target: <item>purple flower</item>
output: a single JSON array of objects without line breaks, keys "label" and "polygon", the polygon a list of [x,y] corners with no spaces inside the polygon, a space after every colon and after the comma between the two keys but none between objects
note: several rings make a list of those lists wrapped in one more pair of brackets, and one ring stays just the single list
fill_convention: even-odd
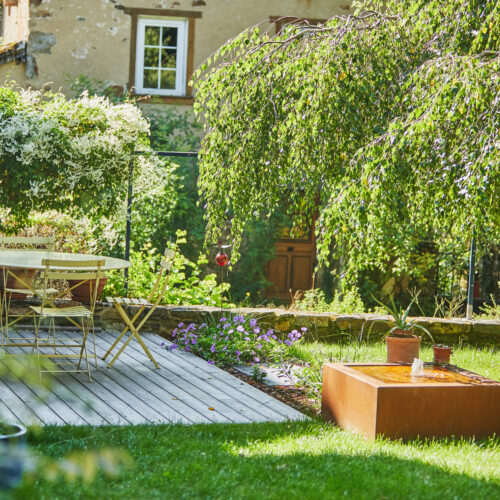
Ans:
[{"label": "purple flower", "polygon": [[203,328],[207,326],[207,324],[206,323],[202,323],[199,328]]},{"label": "purple flower", "polygon": [[250,341],[250,338],[249,337],[245,337],[245,341]]},{"label": "purple flower", "polygon": [[260,329],[260,328],[256,327],[254,330],[254,333],[258,334],[258,332],[259,334],[261,330]]},{"label": "purple flower", "polygon": [[211,348],[210,349],[210,350],[212,353],[215,352],[216,349],[215,344],[212,344]]},{"label": "purple flower", "polygon": [[182,322],[180,323],[179,323],[178,327],[181,328],[185,327],[184,326],[184,323]]},{"label": "purple flower", "polygon": [[254,318],[252,318],[249,323],[252,328],[256,326],[257,322],[258,321]]},{"label": "purple flower", "polygon": [[261,343],[260,345],[259,343],[257,346],[258,349],[261,349],[262,347]]},{"label": "purple flower", "polygon": [[258,363],[259,361],[260,363],[260,358],[258,357],[254,357],[254,361]]},{"label": "purple flower", "polygon": [[223,347],[222,351],[224,351],[224,353],[227,349],[227,345]]},{"label": "purple flower", "polygon": [[190,348],[189,345],[186,345],[185,348],[186,351],[190,352]]},{"label": "purple flower", "polygon": [[171,345],[166,348],[170,351],[171,351],[178,348],[178,345],[176,343],[172,343]]},{"label": "purple flower", "polygon": [[229,335],[233,333],[234,331],[235,330],[231,329],[226,333]]},{"label": "purple flower", "polygon": [[165,342],[161,342],[160,346],[162,347],[165,346]]},{"label": "purple flower", "polygon": [[176,327],[173,331],[172,335],[174,338],[177,334],[178,330]]},{"label": "purple flower", "polygon": [[235,350],[235,354],[238,356],[240,356],[241,352],[239,350]]},{"label": "purple flower", "polygon": [[193,345],[197,344],[197,340],[196,338],[192,338],[191,341],[191,342]]},{"label": "purple flower", "polygon": [[287,339],[287,340],[284,341],[285,344],[289,346],[290,346],[294,343],[292,341]]},{"label": "purple flower", "polygon": [[237,331],[242,332],[244,331],[244,329],[242,325],[238,325],[236,329]]},{"label": "purple flower", "polygon": [[209,365],[213,365],[216,363],[212,360],[208,360],[207,362]]},{"label": "purple flower", "polygon": [[301,327],[301,331],[304,332],[306,332],[308,330],[307,327]]}]

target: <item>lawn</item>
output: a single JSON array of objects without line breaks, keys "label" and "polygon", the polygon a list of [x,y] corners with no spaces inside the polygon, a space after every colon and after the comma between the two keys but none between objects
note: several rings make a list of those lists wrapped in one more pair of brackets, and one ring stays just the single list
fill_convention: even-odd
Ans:
[{"label": "lawn", "polygon": [[38,480],[32,484],[26,478],[14,495],[15,499],[170,499],[214,498],[219,499],[315,499],[349,497],[354,498],[430,498],[491,499],[500,497],[500,448],[498,439],[479,442],[464,440],[445,440],[434,442],[393,442],[382,440],[371,443],[355,435],[318,421],[296,423],[236,425],[201,425],[193,426],[171,425],[125,427],[47,427],[39,434],[30,434],[32,449],[39,454],[60,457],[74,450],[118,447],[127,450],[135,464],[119,477],[111,479],[100,475],[91,483]]},{"label": "lawn", "polygon": [[[38,432],[30,431],[29,442],[34,454],[58,459],[74,451],[112,449],[126,450],[134,464],[115,479],[99,474],[94,482],[84,483],[78,480],[69,484],[60,479],[52,483],[39,473],[36,480],[26,475],[22,485],[14,494],[14,499],[139,499],[258,499],[374,498],[458,498],[463,499],[500,498],[500,438],[481,441],[455,440],[396,442],[381,439],[373,443],[314,418],[311,422],[296,423],[229,425],[218,424],[189,426],[175,425],[108,427],[46,427]],[[312,371],[318,375],[321,361],[383,361],[385,354],[384,343],[332,345],[311,343],[293,346],[293,354],[312,364]],[[458,365],[494,379],[500,379],[500,352],[495,348],[456,347],[452,361]],[[428,346],[421,350],[421,359],[430,360],[433,354]]]}]

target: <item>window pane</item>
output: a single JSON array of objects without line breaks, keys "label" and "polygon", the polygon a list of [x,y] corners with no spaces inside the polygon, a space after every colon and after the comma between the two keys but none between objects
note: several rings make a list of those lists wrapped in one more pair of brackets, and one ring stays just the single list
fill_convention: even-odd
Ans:
[{"label": "window pane", "polygon": [[162,45],[164,46],[177,47],[177,35],[178,29],[173,27],[163,27],[162,41]]},{"label": "window pane", "polygon": [[176,58],[177,50],[175,49],[162,49],[162,53],[161,66],[163,68],[170,68],[175,69],[176,67]]},{"label": "window pane", "polygon": [[146,26],[145,31],[145,45],[154,45],[159,46],[160,44],[160,27],[148,26]]},{"label": "window pane", "polygon": [[144,66],[147,67],[158,67],[159,65],[159,49],[155,48],[145,48],[144,59]]},{"label": "window pane", "polygon": [[162,70],[161,73],[160,88],[163,89],[175,89],[176,79],[176,71]]},{"label": "window pane", "polygon": [[143,84],[144,88],[158,88],[158,70],[153,70],[145,69],[144,72],[144,79]]}]

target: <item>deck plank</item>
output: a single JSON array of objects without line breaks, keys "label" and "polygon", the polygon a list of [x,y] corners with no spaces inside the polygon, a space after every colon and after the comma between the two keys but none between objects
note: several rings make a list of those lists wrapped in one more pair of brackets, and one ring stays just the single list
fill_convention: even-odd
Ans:
[{"label": "deck plank", "polygon": [[[307,418],[299,412],[217,367],[210,365],[191,353],[180,351],[169,352],[161,343],[166,341],[155,334],[147,333],[141,336],[161,367],[156,369],[136,340],[132,341],[111,368],[106,368],[106,362],[99,360],[99,369],[91,368],[92,383],[85,373],[59,373],[53,374],[55,384],[46,395],[45,399],[38,399],[39,390],[5,377],[0,378],[0,411],[10,419],[24,423],[92,425],[159,423],[182,423],[186,424],[220,422],[237,423],[296,420]],[[96,332],[96,348],[98,356],[102,357],[120,332]],[[76,333],[59,331],[56,334],[66,339]],[[77,348],[65,348],[62,352],[75,354]],[[21,336],[29,337],[30,333],[20,331]],[[88,349],[94,349],[89,337]]]},{"label": "deck plank", "polygon": [[[240,404],[232,398],[228,397],[227,393],[212,385],[200,375],[193,375],[183,367],[179,366],[172,362],[176,359],[171,356],[162,363],[163,368],[159,370],[153,370],[161,377],[165,377],[165,383],[169,384],[173,383],[199,401],[203,402],[207,408],[213,408],[223,413],[226,417],[225,421],[244,423],[252,421],[258,421],[262,416],[255,412],[250,408],[242,408]],[[151,363],[139,345],[137,343],[138,350],[134,350],[134,356],[137,361],[143,361]],[[126,351],[133,351],[130,343]],[[168,369],[168,376],[163,374]],[[123,352],[119,359],[124,355],[125,351]]]}]

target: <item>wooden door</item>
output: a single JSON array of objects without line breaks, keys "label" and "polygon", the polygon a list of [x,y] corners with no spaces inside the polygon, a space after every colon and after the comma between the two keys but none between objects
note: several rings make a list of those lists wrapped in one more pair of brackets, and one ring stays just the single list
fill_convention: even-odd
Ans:
[{"label": "wooden door", "polygon": [[266,275],[267,280],[272,284],[266,292],[267,298],[291,299],[297,290],[308,290],[312,288],[313,284],[313,275],[315,252],[314,230],[312,229],[295,238],[290,237],[289,231],[285,231],[283,235],[277,242],[275,246],[276,250],[275,257],[269,262]]}]

